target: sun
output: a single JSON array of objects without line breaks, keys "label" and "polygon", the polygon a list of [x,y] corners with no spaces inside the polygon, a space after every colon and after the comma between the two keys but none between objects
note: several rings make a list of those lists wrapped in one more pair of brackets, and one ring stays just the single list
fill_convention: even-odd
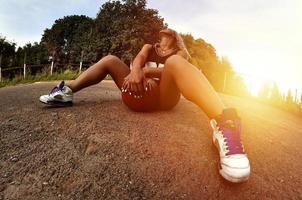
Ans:
[{"label": "sun", "polygon": [[250,93],[255,96],[259,93],[260,88],[265,84],[273,86],[275,84],[277,85],[281,94],[286,94],[290,88],[293,91],[298,90],[299,92],[302,88],[302,84],[299,85],[300,80],[297,79],[299,73],[302,73],[302,68],[300,64],[295,62],[290,53],[286,54],[281,52],[277,49],[276,49],[267,46],[262,49],[257,51],[253,48],[252,50],[246,50],[245,53],[235,54],[231,56],[232,65],[235,71],[243,78]]}]

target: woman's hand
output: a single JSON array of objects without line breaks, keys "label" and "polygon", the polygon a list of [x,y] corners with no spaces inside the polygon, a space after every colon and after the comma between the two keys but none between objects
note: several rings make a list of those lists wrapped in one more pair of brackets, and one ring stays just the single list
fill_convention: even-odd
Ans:
[{"label": "woman's hand", "polygon": [[122,87],[122,91],[129,91],[129,92],[139,96],[143,94],[145,92],[147,85],[143,69],[140,68],[140,69],[131,70],[131,71],[128,76],[127,75],[124,79],[124,82]]},{"label": "woman's hand", "polygon": [[145,77],[148,77],[148,74],[150,70],[149,71],[149,67],[143,67],[142,69]]},{"label": "woman's hand", "polygon": [[156,86],[157,88],[157,83],[154,79],[150,78],[146,78],[147,88],[146,90],[150,90],[150,91],[154,89]]}]

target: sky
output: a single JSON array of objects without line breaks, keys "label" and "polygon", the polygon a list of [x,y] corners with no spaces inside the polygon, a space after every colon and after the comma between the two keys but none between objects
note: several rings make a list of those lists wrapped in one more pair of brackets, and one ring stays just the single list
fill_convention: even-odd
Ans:
[{"label": "sky", "polygon": [[[235,71],[241,74],[247,81],[248,86],[251,90],[255,90],[263,80],[277,81],[276,82],[284,93],[288,88],[302,90],[302,61],[301,57],[302,47],[302,1],[300,0],[224,0],[149,0],[147,7],[159,10],[159,15],[164,18],[169,27],[183,33],[190,33],[196,38],[202,38],[214,46],[219,56],[226,56],[230,61]],[[95,17],[104,0],[51,0],[47,1],[35,0],[0,0],[0,34],[16,42],[21,46],[28,42],[40,41],[44,29],[51,27],[55,20],[64,16],[74,14]]]}]

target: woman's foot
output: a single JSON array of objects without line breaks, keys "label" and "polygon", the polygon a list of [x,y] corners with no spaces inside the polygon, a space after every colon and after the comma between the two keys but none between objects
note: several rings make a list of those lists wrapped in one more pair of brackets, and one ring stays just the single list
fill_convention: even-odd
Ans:
[{"label": "woman's foot", "polygon": [[73,97],[73,93],[71,89],[67,86],[65,84],[63,80],[58,86],[54,87],[48,95],[41,95],[39,99],[42,103],[54,106],[72,106]]},{"label": "woman's foot", "polygon": [[239,118],[235,109],[230,108],[224,110],[222,114],[215,119],[210,120],[211,127],[213,128],[213,141],[219,152],[220,156],[220,167],[219,171],[222,176],[229,181],[234,182],[241,182],[245,181],[249,178],[250,172],[250,165],[242,143],[240,138],[241,130],[240,118]]}]

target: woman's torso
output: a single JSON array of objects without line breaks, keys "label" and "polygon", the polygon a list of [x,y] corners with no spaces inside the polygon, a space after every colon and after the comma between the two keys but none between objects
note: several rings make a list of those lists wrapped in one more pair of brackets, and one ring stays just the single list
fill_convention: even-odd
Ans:
[{"label": "woman's torso", "polygon": [[149,67],[160,68],[164,67],[164,64],[167,59],[172,55],[176,54],[178,50],[176,49],[172,51],[172,52],[167,55],[162,56],[158,54],[158,52],[156,50],[156,45],[153,45],[152,48],[149,53],[145,64],[145,67]]},{"label": "woman's torso", "polygon": [[[122,98],[125,104],[130,108],[135,111],[150,111],[159,110],[160,108],[159,91],[159,87],[156,87],[157,88],[154,88],[150,91],[146,92],[141,99],[135,98],[127,93],[122,93]],[[168,55],[162,56],[159,55],[156,50],[156,45],[153,45],[152,48],[149,53],[145,64],[145,67],[150,67],[159,68],[164,67],[165,61],[172,55],[176,54],[178,50],[176,49],[172,51]],[[159,86],[160,80],[159,78],[153,78],[156,82],[158,86]]]}]

